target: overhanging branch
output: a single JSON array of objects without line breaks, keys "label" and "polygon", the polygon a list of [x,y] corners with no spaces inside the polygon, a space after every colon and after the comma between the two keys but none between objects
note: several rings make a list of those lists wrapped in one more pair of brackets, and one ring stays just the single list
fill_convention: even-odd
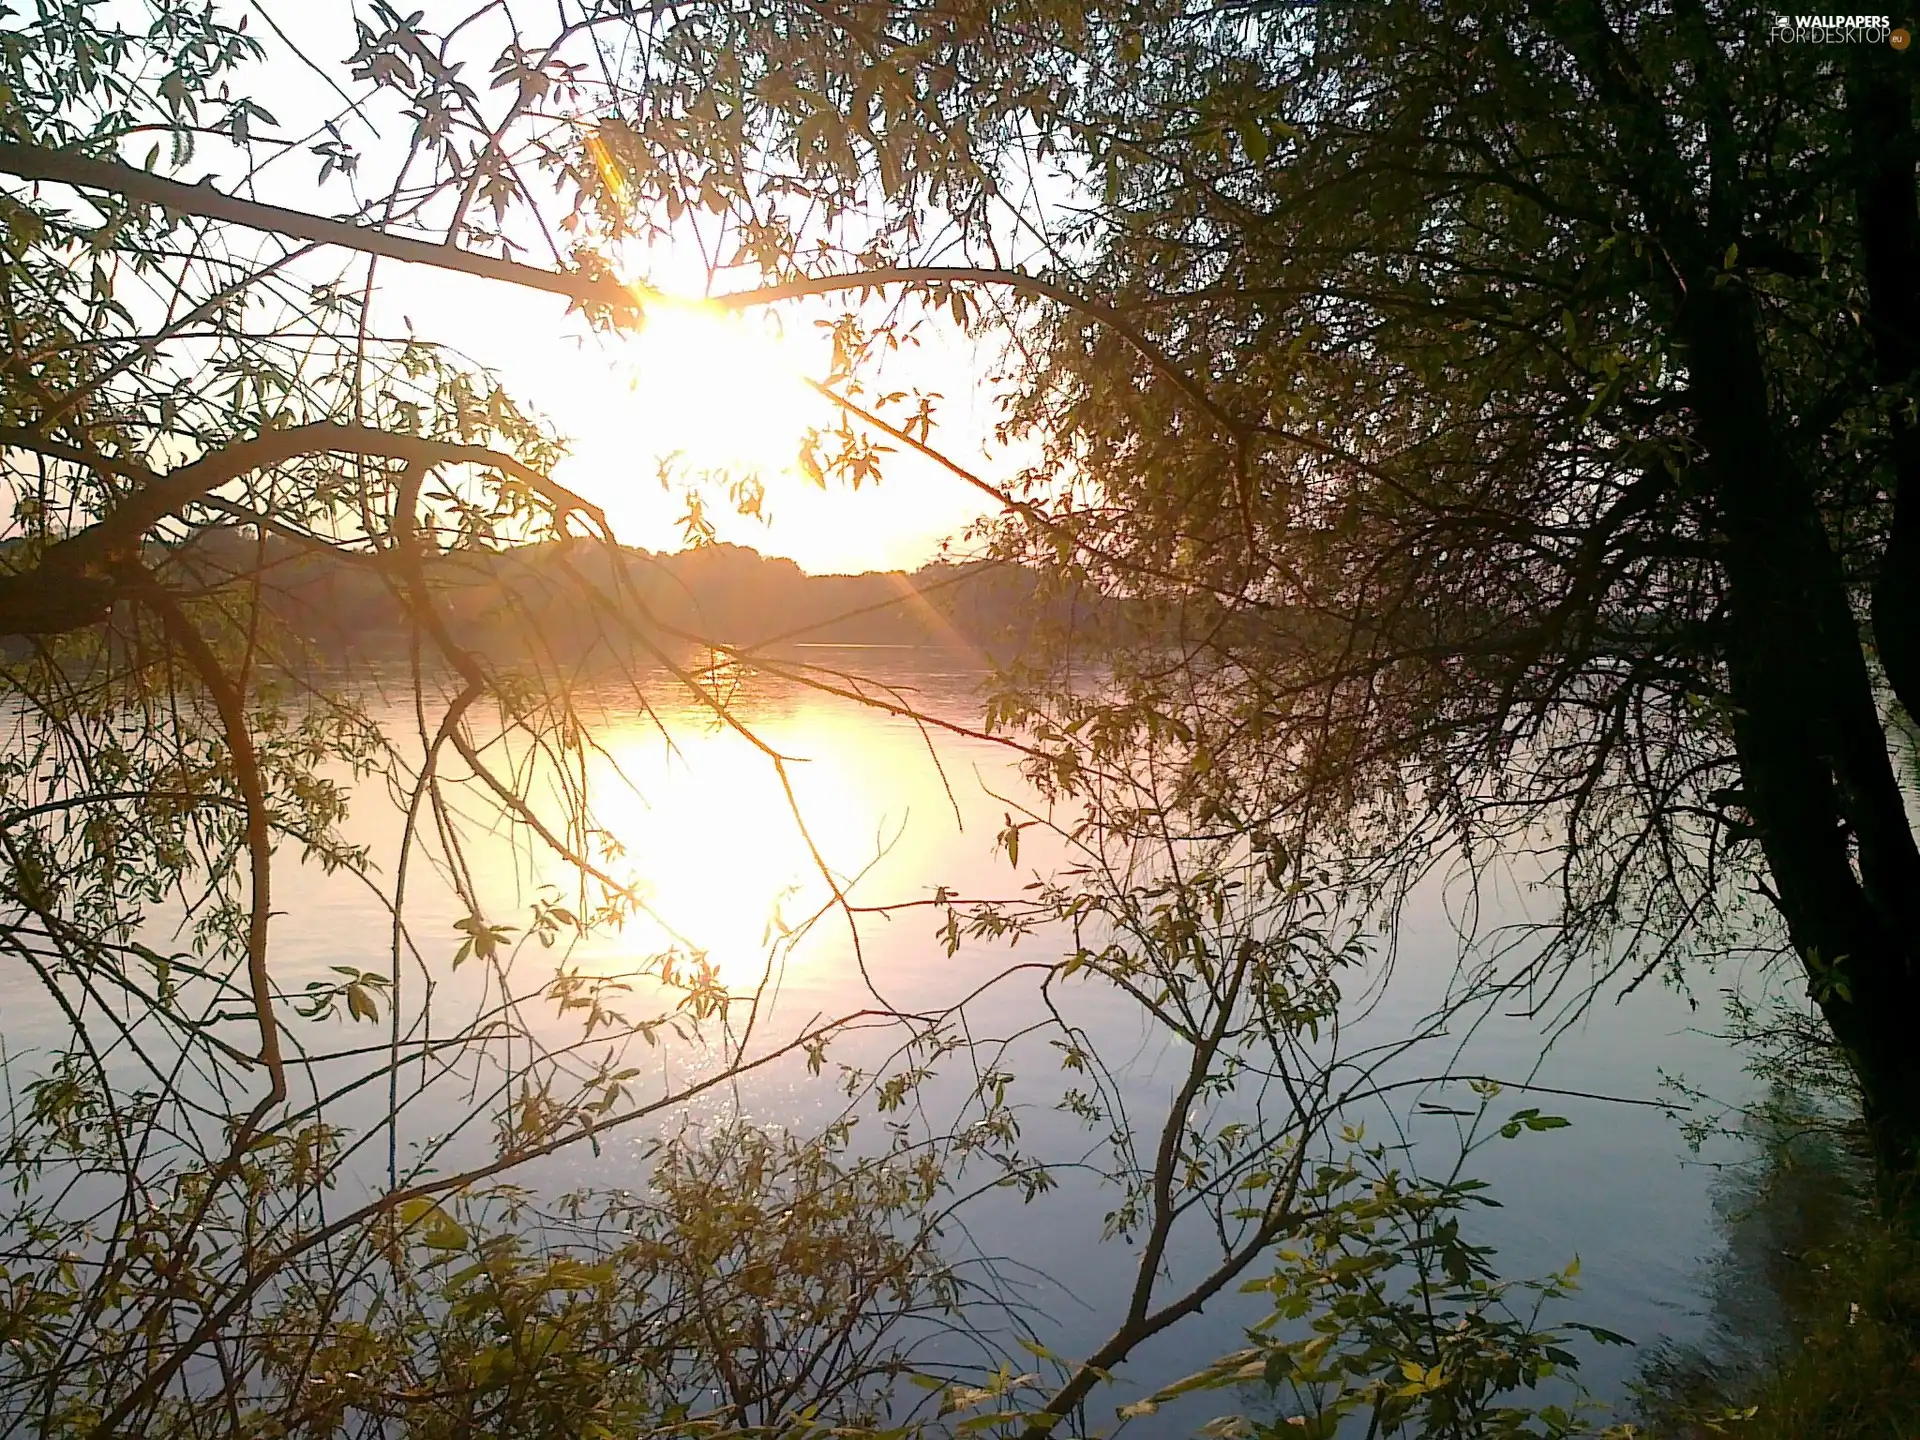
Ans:
[{"label": "overhanging branch", "polygon": [[32,570],[0,577],[0,635],[44,635],[70,632],[102,619],[120,591],[115,566],[137,556],[146,533],[159,521],[177,513],[239,476],[304,456],[334,452],[395,460],[417,465],[470,464],[496,469],[521,481],[550,501],[559,517],[582,512],[605,535],[609,531],[602,511],[512,456],[484,446],[435,440],[358,426],[324,423],[266,431],[161,476],[135,461],[99,457],[42,440],[30,432],[0,426],[0,444],[26,448],[139,482],[139,488],[100,521],[51,546]]},{"label": "overhanging branch", "polygon": [[208,183],[188,185],[134,167],[62,150],[0,141],[0,172],[24,179],[113,192],[131,200],[158,205],[174,213],[212,219],[267,233],[337,246],[410,263],[424,264],[560,295],[579,304],[597,304],[628,312],[637,308],[636,294],[610,276],[577,271],[555,271],[388,232],[376,227],[230,196]]},{"label": "overhanging branch", "polygon": [[[188,185],[130,166],[65,151],[0,141],[0,173],[87,189],[105,190],[184,214],[411,263],[422,264],[563,296],[579,305],[604,305],[619,313],[635,314],[647,301],[666,299],[643,284],[624,284],[610,275],[552,270],[391,233],[376,227],[230,196],[208,183]],[[1116,310],[1051,280],[1013,269],[957,266],[884,267],[835,275],[806,276],[715,297],[710,302],[728,309],[744,309],[794,298],[879,289],[896,285],[970,285],[1004,289],[1058,304],[1115,332],[1229,437],[1243,440],[1251,428],[1216,401],[1204,385]]]}]

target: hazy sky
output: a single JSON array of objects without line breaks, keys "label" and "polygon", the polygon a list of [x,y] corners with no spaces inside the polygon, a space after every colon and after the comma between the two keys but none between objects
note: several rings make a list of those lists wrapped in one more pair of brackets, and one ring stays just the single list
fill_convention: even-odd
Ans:
[{"label": "hazy sky", "polygon": [[[685,472],[745,463],[757,466],[767,489],[764,522],[733,513],[721,483],[705,485],[709,518],[722,538],[791,558],[815,574],[916,566],[935,556],[941,542],[990,509],[992,502],[940,467],[911,453],[888,456],[884,484],[854,492],[836,483],[824,493],[802,477],[794,463],[805,428],[837,423],[832,407],[803,388],[799,374],[826,375],[830,349],[813,320],[833,312],[824,302],[726,321],[669,312],[637,336],[595,334],[558,298],[424,267],[382,261],[371,319],[374,332],[397,335],[406,321],[421,339],[449,344],[500,375],[515,398],[552,422],[572,448],[554,478],[604,506],[624,541],[654,549],[679,549],[684,495],[662,489],[659,462],[676,451]],[[389,91],[372,96],[347,74],[356,5],[268,5],[277,29],[254,26],[270,58],[237,88],[266,101],[276,123],[255,126],[259,133],[298,141],[289,149],[255,149],[268,162],[247,187],[259,199],[337,215],[383,188],[412,126]],[[983,451],[997,414],[982,384],[986,362],[951,326],[930,323],[925,346],[887,361],[886,387],[941,392],[934,443],[989,479],[1007,480],[1017,465],[1013,456]],[[698,295],[704,273],[692,246],[628,256],[634,274],[670,292]],[[319,164],[309,145],[329,118],[362,153],[360,178],[315,185]],[[183,178],[211,175],[230,188],[239,177],[238,152],[220,140],[202,138]],[[509,34],[488,35],[485,22],[463,35],[461,53],[475,70]],[[473,10],[470,0],[429,3],[428,26]],[[316,280],[359,261],[328,251],[310,267]],[[378,121],[377,132],[347,112],[331,81],[356,96],[357,114]],[[522,259],[550,264],[531,249]],[[753,283],[745,274],[722,288]]]},{"label": "hazy sky", "polygon": [[[734,320],[666,311],[637,336],[595,334],[557,298],[414,267],[382,266],[380,309],[390,319],[405,315],[420,335],[444,341],[498,371],[513,393],[549,417],[572,445],[555,478],[604,506],[624,541],[654,549],[678,549],[684,498],[659,483],[660,461],[676,452],[684,470],[757,464],[767,489],[764,521],[732,514],[722,484],[706,484],[708,514],[722,538],[792,559],[815,574],[915,567],[933,557],[941,541],[991,509],[991,502],[942,468],[909,452],[888,456],[884,483],[854,491],[834,481],[825,492],[801,477],[793,463],[805,428],[835,424],[833,408],[803,387],[801,374],[825,375],[829,348],[812,321],[826,310],[791,306]],[[925,345],[887,361],[887,384],[940,392],[938,441],[958,460],[992,477],[1005,477],[1014,462],[982,451],[995,417],[980,378],[987,366],[968,343],[930,327]]]}]

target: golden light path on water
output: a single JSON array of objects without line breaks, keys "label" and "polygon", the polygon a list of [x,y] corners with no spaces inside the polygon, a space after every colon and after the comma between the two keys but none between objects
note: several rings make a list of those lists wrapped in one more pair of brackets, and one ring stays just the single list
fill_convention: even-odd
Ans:
[{"label": "golden light path on water", "polygon": [[[927,899],[938,885],[973,895],[1018,889],[1004,855],[995,856],[993,838],[1006,804],[1030,800],[1013,765],[1018,753],[979,740],[959,739],[777,677],[742,672],[716,691],[740,727],[729,725],[686,689],[668,681],[649,695],[651,714],[613,692],[582,707],[600,752],[588,764],[586,790],[594,822],[615,842],[604,868],[633,887],[649,913],[572,948],[569,958],[593,973],[626,972],[669,945],[701,953],[727,988],[741,994],[759,985],[777,961],[779,982],[833,1004],[859,1003],[864,986],[845,913],[834,904],[834,886],[856,907]],[[571,905],[579,886],[551,856],[495,843],[471,847],[483,895],[499,898],[494,922],[524,923],[525,908],[542,883],[555,885]],[[937,952],[930,910],[900,917],[861,916],[862,933],[884,943],[895,979],[906,964],[923,980]],[[968,657],[955,655],[948,675],[918,676],[903,696],[957,719],[966,717],[981,677]],[[445,924],[423,890],[411,917],[424,935]]]},{"label": "golden light path on water", "polygon": [[[821,861],[856,900],[873,904],[926,893],[930,861],[947,847],[956,819],[930,756],[906,754],[918,738],[889,735],[878,746],[893,752],[877,763],[875,726],[846,714],[847,702],[806,697],[752,723],[756,740],[783,757],[793,793],[790,800],[770,756],[733,729],[679,727],[668,743],[643,723],[630,723],[606,741],[608,758],[591,798],[603,822],[643,877],[642,891],[660,918],[708,954],[724,981],[735,988],[755,984],[769,948],[781,934],[818,913],[833,900]],[[794,957],[822,961],[826,947],[801,945]],[[623,777],[648,776],[644,786],[608,773],[616,768]]]}]

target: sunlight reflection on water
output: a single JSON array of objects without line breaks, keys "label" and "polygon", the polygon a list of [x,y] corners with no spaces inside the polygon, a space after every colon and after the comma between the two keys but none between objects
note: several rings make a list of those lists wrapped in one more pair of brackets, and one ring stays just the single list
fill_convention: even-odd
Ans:
[{"label": "sunlight reflection on water", "polygon": [[[593,792],[662,920],[708,953],[732,989],[770,981],[769,1035],[864,999],[868,976],[891,1004],[915,1008],[950,1003],[1019,958],[1047,958],[1042,938],[1023,952],[971,942],[949,959],[925,910],[863,919],[858,959],[843,915],[825,914],[767,971],[771,917],[795,926],[831,899],[795,817],[858,904],[924,899],[938,883],[965,895],[1010,893],[1017,885],[993,838],[1010,803],[1033,801],[1007,749],[959,735],[927,736],[914,724],[767,676],[744,676],[726,698],[766,751],[720,726],[686,693],[663,687],[652,716],[609,698],[606,765]],[[1709,1170],[1690,1164],[1674,1126],[1660,1111],[1550,1098],[1545,1107],[1574,1121],[1573,1130],[1480,1152],[1475,1164],[1505,1204],[1482,1221],[1509,1274],[1534,1274],[1584,1258],[1579,1317],[1631,1335],[1686,1334],[1699,1325],[1701,1260],[1712,1246]],[[1661,1069],[1733,1095],[1741,1085],[1737,1058],[1705,1034],[1713,1006],[1696,1015],[1679,996],[1649,985],[1622,1004],[1600,1003],[1540,1061],[1540,1025],[1494,1015],[1475,1032],[1441,1042],[1463,1068],[1598,1093],[1656,1097]],[[1028,1206],[1012,1194],[994,1195],[974,1212],[970,1235],[981,1250],[1045,1267],[1028,1297],[1058,1323],[1062,1347],[1093,1343],[1124,1293],[1130,1257],[1090,1223],[1113,1199],[1087,1184],[1072,1183]],[[1440,1003],[1458,955],[1451,922],[1459,903],[1438,879],[1423,886],[1406,908],[1393,983],[1353,1040],[1402,1032]],[[1109,994],[1081,990],[1071,999],[1137,1105],[1165,1101],[1170,1044]],[[803,1129],[837,1115],[841,1098],[829,1082],[787,1065],[696,1101],[688,1112],[711,1120],[734,1112]],[[981,671],[929,663],[927,654],[822,656],[913,690],[916,704],[964,723],[977,716]],[[1247,1307],[1228,1301],[1143,1357],[1143,1370],[1168,1376],[1210,1350],[1233,1347]],[[1047,1104],[1053,1058],[1028,1049],[1009,1065],[1035,1086],[1026,1138],[1045,1152],[1076,1154],[1086,1137]],[[641,924],[578,948],[579,963],[612,972],[667,939]],[[550,1184],[627,1184],[617,1144],[600,1160],[577,1153],[545,1172]],[[1031,985],[991,992],[976,1014],[981,1034],[1014,1032],[1033,1009]],[[1519,878],[1488,886],[1482,920],[1500,924],[1534,908]],[[1586,1379],[1603,1393],[1617,1393],[1635,1362],[1617,1350],[1591,1356]],[[715,1057],[694,1047],[668,1047],[653,1058],[664,1082],[700,1073]],[[293,924],[281,943],[293,952],[357,926]],[[423,936],[456,917],[433,917],[424,896],[413,917]],[[788,758],[795,803],[789,804],[767,751]],[[1038,831],[1021,870],[1050,863]],[[883,1047],[854,1045],[848,1058],[872,1059]],[[521,866],[521,894],[542,876]]]},{"label": "sunlight reflection on water", "polygon": [[[604,977],[635,971],[676,935],[707,955],[731,991],[764,990],[757,1024],[768,1038],[866,1002],[869,984],[895,1006],[920,1010],[952,1003],[1023,959],[1054,959],[1044,935],[1015,950],[970,941],[949,957],[926,907],[861,918],[858,952],[819,861],[858,905],[926,901],[938,884],[962,895],[1007,894],[1054,858],[1036,830],[1016,876],[994,839],[1008,809],[1036,802],[1007,749],[977,738],[941,733],[762,673],[725,676],[727,702],[754,739],[717,724],[712,711],[670,681],[643,698],[608,691],[584,707],[606,752],[592,763],[586,784],[619,852],[607,864],[638,879],[658,920],[549,950],[523,940],[494,975],[477,962],[451,969],[463,909],[446,883],[417,868],[406,911],[419,962],[402,967],[402,1012],[411,1024],[423,997],[414,975],[432,977],[431,1006],[458,1020],[499,1001],[497,987],[536,988],[561,965]],[[1511,1274],[1536,1274],[1581,1255],[1587,1287],[1576,1316],[1641,1338],[1698,1329],[1702,1262],[1712,1243],[1707,1171],[1688,1168],[1677,1131],[1660,1112],[1567,1099],[1549,1105],[1575,1122],[1572,1130],[1485,1152],[1476,1167],[1507,1207],[1487,1214],[1483,1228]],[[1028,1206],[1006,1191],[969,1211],[968,1244],[1046,1272],[1021,1283],[1066,1352],[1098,1340],[1131,1280],[1127,1245],[1100,1241],[1097,1218],[1113,1197],[1072,1171],[1065,1184]],[[1731,1095],[1742,1086],[1737,1061],[1678,997],[1653,985],[1618,1006],[1604,1003],[1558,1042],[1535,1076],[1540,1084],[1653,1097],[1660,1067]],[[385,972],[392,920],[370,888],[343,874],[327,877],[284,856],[277,886],[273,966],[287,994],[346,965]],[[1356,1033],[1391,1036],[1434,1008],[1444,993],[1458,953],[1438,880],[1407,905],[1393,984]],[[836,1116],[844,1103],[831,1068],[816,1080],[794,1059],[703,1095],[665,1120],[665,1128],[737,1115],[806,1131]],[[1111,992],[1062,990],[1134,1104],[1165,1103],[1173,1046]],[[906,690],[921,707],[964,724],[977,716],[983,672],[937,653],[834,655],[813,658],[860,668]],[[467,852],[490,921],[523,925],[526,904],[565,871],[549,858],[475,834]],[[1058,1056],[1031,1039],[1010,1048],[1006,1064],[1033,1087],[1024,1140],[1044,1154],[1077,1155],[1088,1143],[1075,1122],[1054,1110]],[[1143,1353],[1137,1373],[1150,1385],[1236,1344],[1249,1308],[1229,1299]],[[548,1188],[639,1185],[639,1142],[655,1127],[531,1166],[526,1177]],[[488,1083],[511,1087],[512,1053],[487,1078],[431,1082],[396,1127],[404,1153],[454,1128]],[[1461,1045],[1460,1068],[1523,1078],[1540,1058],[1538,1025],[1495,1016]],[[660,1094],[717,1066],[712,1030],[703,1040],[628,1047],[641,1086]],[[370,1193],[385,1180],[384,1097],[361,1093],[344,1108],[364,1144],[343,1187]],[[362,794],[348,827],[390,883],[400,835],[398,815],[382,794]],[[976,1037],[1012,1036],[1033,1017],[1035,989],[1020,976],[986,995],[971,1016]],[[7,1039],[14,1054],[39,1026],[33,993],[9,986]],[[529,1027],[556,1044],[578,1036],[579,1021],[536,1003],[522,1008]],[[306,1025],[310,1045],[341,1046],[381,1039],[339,1017]],[[1594,1357],[1587,1380],[1616,1394],[1634,1362],[1614,1351]],[[835,1057],[872,1065],[897,1036],[856,1036]],[[929,1086],[929,1103],[959,1113],[968,1087],[951,1074]],[[359,1062],[331,1061],[314,1072],[313,1093],[349,1083]],[[485,1154],[491,1135],[475,1133],[448,1149],[442,1163]],[[1496,919],[1518,916],[1526,897],[1491,892]],[[658,1002],[658,991],[640,983],[629,999],[637,1015]],[[1198,1253],[1171,1257],[1175,1276],[1200,1262]],[[390,719],[398,733],[411,722],[397,699]]]}]

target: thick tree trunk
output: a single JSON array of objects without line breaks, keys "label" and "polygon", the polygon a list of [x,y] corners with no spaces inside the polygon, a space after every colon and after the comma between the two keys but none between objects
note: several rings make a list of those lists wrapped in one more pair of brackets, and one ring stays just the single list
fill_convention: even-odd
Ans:
[{"label": "thick tree trunk", "polygon": [[1919,1017],[1920,861],[1891,762],[1856,617],[1811,488],[1776,437],[1750,300],[1740,290],[1695,286],[1681,314],[1693,403],[1720,528],[1728,601],[1727,662],[1734,735],[1749,804],[1793,945],[1806,965],[1809,985],[1861,1084],[1874,1151],[1889,1191],[1902,1191],[1920,1164],[1920,1045],[1912,1028]]},{"label": "thick tree trunk", "polygon": [[[1920,1161],[1920,982],[1920,858],[1891,761],[1859,624],[1812,486],[1793,460],[1773,415],[1752,294],[1722,271],[1729,242],[1740,242],[1744,176],[1734,147],[1712,146],[1706,187],[1674,137],[1665,105],[1597,0],[1567,0],[1541,9],[1552,31],[1562,37],[1619,137],[1619,168],[1671,268],[1655,303],[1672,303],[1703,460],[1698,464],[1716,511],[1728,613],[1725,655],[1737,757],[1777,900],[1813,992],[1858,1078],[1881,1177],[1891,1195],[1906,1192]],[[1871,159],[1859,197],[1884,226],[1878,233],[1897,271],[1901,244],[1912,244],[1911,66],[1889,52],[1849,75],[1860,156]],[[1882,662],[1905,694],[1915,685],[1904,619],[1919,566],[1890,553],[1874,608]],[[1920,490],[1907,484],[1900,499],[1920,502]]]},{"label": "thick tree trunk", "polygon": [[[1846,96],[1854,190],[1867,294],[1866,327],[1872,340],[1876,382],[1895,396],[1912,393],[1920,377],[1920,211],[1916,207],[1916,160],[1920,160],[1920,140],[1914,129],[1914,68],[1885,47],[1858,46],[1847,58]],[[1896,402],[1893,417],[1893,515],[1873,587],[1871,616],[1876,649],[1889,685],[1910,715],[1920,720],[1920,425]]]}]

